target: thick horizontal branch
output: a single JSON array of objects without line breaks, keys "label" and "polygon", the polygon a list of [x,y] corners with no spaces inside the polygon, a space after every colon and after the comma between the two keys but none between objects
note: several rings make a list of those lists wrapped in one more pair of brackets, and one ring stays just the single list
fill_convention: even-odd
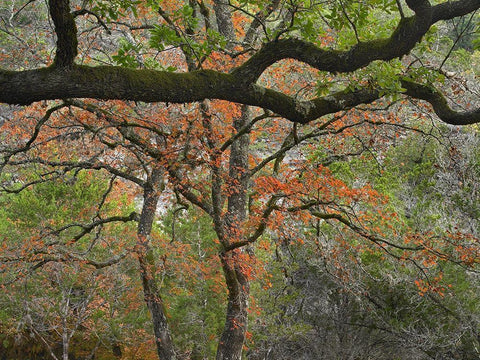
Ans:
[{"label": "thick horizontal branch", "polygon": [[[380,92],[369,87],[355,91],[344,91],[309,101],[299,101],[282,93],[256,85],[256,80],[270,65],[282,59],[293,58],[308,64],[318,69],[333,72],[349,72],[365,66],[375,60],[387,60],[407,54],[435,22],[467,14],[480,8],[480,0],[449,1],[432,7],[428,1],[409,1],[408,5],[415,13],[414,17],[402,18],[390,37],[359,43],[345,51],[320,48],[313,44],[297,39],[282,39],[268,43],[248,60],[229,74],[206,70],[183,73],[176,73],[139,69],[133,69],[111,66],[87,67],[72,64],[77,52],[76,28],[73,15],[69,11],[69,2],[65,0],[49,0],[50,11],[57,35],[57,52],[54,66],[47,68],[19,72],[0,70],[0,102],[26,105],[35,101],[74,98],[92,98],[106,100],[114,99],[153,102],[189,103],[209,99],[220,99],[267,109],[294,122],[307,123],[322,116],[351,108],[358,105],[371,103],[380,97]],[[461,115],[450,109],[440,94],[435,91],[429,94],[410,83],[405,94],[431,102],[440,118],[448,123],[461,124],[477,122],[476,111]]]},{"label": "thick horizontal branch", "polygon": [[432,20],[432,24],[442,20],[446,20],[451,19],[457,17],[466,15],[480,8],[480,0],[461,0],[457,1],[448,1],[433,7]]},{"label": "thick horizontal branch", "polygon": [[[354,91],[346,90],[308,101],[301,101],[279,92],[256,85],[246,85],[234,75],[221,73],[210,70],[204,70],[187,73],[177,73],[149,70],[138,70],[109,66],[94,67],[80,66],[74,66],[67,68],[48,68],[18,72],[0,71],[0,102],[15,104],[29,104],[33,101],[73,98],[92,98],[106,100],[118,99],[149,102],[189,103],[206,99],[220,99],[260,107],[271,111],[291,121],[304,124],[326,115],[349,109],[361,104],[369,104],[381,97],[380,92],[372,87],[367,87]],[[439,91],[432,87],[405,80],[401,83],[406,90],[406,95],[430,102],[440,119],[451,124],[462,125],[480,122],[478,110],[467,112],[457,112],[451,109]]]},{"label": "thick horizontal branch", "polygon": [[150,102],[188,103],[208,99],[220,99],[269,109],[281,116],[296,122],[305,123],[325,115],[374,101],[379,98],[378,90],[364,89],[356,91],[344,91],[309,101],[299,101],[282,93],[256,85],[244,85],[243,81],[235,76],[208,70],[204,70],[187,73],[177,73],[149,70],[139,70],[110,66],[89,67],[85,66],[73,66],[68,68],[48,68],[18,72],[0,71],[0,102],[25,105],[35,101],[74,98],[92,98],[104,100],[117,99]]},{"label": "thick horizontal branch", "polygon": [[95,67],[77,66],[66,68],[53,67],[17,72],[0,70],[0,102],[12,104],[27,105],[35,101],[74,98],[92,98],[104,100],[118,99],[149,102],[170,102],[179,103],[199,101],[208,98],[215,98],[220,93],[234,88],[235,84],[232,76],[211,71],[199,71],[188,73],[177,73],[149,70],[137,70],[113,66],[101,66]]}]

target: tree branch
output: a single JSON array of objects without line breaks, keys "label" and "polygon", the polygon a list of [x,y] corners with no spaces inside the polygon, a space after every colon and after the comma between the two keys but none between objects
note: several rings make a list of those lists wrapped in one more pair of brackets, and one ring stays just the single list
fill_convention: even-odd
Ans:
[{"label": "tree branch", "polygon": [[87,9],[81,9],[73,12],[72,11],[72,15],[74,18],[78,16],[87,15],[91,15],[95,17],[100,25],[104,28],[107,33],[107,34],[111,35],[111,31],[110,30],[106,24],[97,13],[94,12]]},{"label": "tree branch", "polygon": [[38,121],[35,126],[33,133],[29,140],[25,144],[25,145],[13,150],[8,149],[5,151],[6,155],[0,164],[0,171],[4,165],[7,164],[11,157],[19,153],[28,151],[36,140],[39,134],[42,127],[50,118],[54,112],[63,108],[68,105],[63,104],[53,106],[46,111],[44,116],[40,119]]},{"label": "tree branch", "polygon": [[480,122],[480,108],[469,111],[455,111],[449,106],[445,97],[433,86],[420,84],[407,79],[402,79],[402,87],[406,89],[405,94],[411,97],[429,102],[437,115],[443,122],[453,125],[466,125],[478,123]]},{"label": "tree branch", "polygon": [[480,0],[472,0],[449,2],[432,7],[425,1],[410,1],[409,6],[416,12],[415,16],[401,19],[390,37],[356,44],[346,51],[319,48],[313,44],[299,39],[289,38],[266,43],[260,50],[241,66],[235,69],[232,73],[242,78],[245,83],[254,83],[266,69],[275,63],[286,58],[291,58],[305,63],[319,70],[335,73],[342,72],[350,72],[364,67],[373,61],[378,60],[386,61],[404,56],[409,53],[422,38],[433,24],[441,20],[449,19],[467,14],[480,8]]},{"label": "tree branch", "polygon": [[[443,3],[432,7],[425,1],[408,3],[417,12],[414,16],[401,19],[391,37],[357,44],[347,51],[324,49],[299,39],[282,39],[268,43],[247,61],[229,74],[208,70],[193,71],[188,73],[175,73],[142,69],[133,69],[111,66],[90,67],[73,65],[73,59],[76,53],[75,25],[71,14],[66,12],[67,0],[50,0],[50,5],[59,38],[56,62],[56,67],[16,72],[0,70],[0,102],[25,105],[35,101],[68,98],[93,98],[105,100],[116,99],[150,102],[188,103],[210,99],[218,99],[261,107],[297,123],[307,123],[322,116],[351,108],[361,104],[368,104],[380,98],[381,92],[377,89],[369,87],[353,91],[342,91],[326,96],[307,101],[301,101],[277,91],[254,84],[258,77],[272,64],[282,59],[293,58],[310,65],[317,69],[333,72],[349,72],[365,66],[375,60],[388,60],[407,54],[435,22],[466,14],[480,8],[480,0],[467,0]],[[413,91],[413,83],[407,90],[407,95],[434,102],[434,109],[441,118],[446,117],[446,122],[452,122],[452,114],[447,111],[439,96],[426,96],[424,92]],[[461,124],[472,122],[461,120]],[[54,5],[61,5],[62,11]]]},{"label": "tree branch", "polygon": [[[305,124],[326,115],[349,109],[361,104],[369,104],[380,98],[380,91],[374,88],[368,87],[354,91],[346,90],[307,101],[301,101],[277,91],[265,88],[258,85],[244,85],[242,80],[231,75],[208,70],[195,71],[188,73],[176,73],[148,70],[135,70],[126,68],[105,66],[98,67],[74,66],[69,69],[50,68],[17,72],[7,71],[0,71],[0,102],[15,104],[28,104],[35,101],[63,98],[78,98],[87,97],[99,99],[126,99],[136,101],[186,103],[200,101],[208,98],[225,100],[268,109],[290,121]],[[470,124],[479,122],[479,110],[463,113],[459,113],[449,108],[443,96],[435,88],[406,80],[401,83],[407,90],[405,95],[431,102],[437,115],[445,122],[460,125]]]},{"label": "tree branch", "polygon": [[188,103],[210,99],[220,99],[269,109],[281,116],[296,122],[305,123],[325,115],[353,107],[360,104],[369,103],[379,98],[379,91],[367,88],[355,91],[346,90],[309,101],[301,101],[279,92],[256,85],[244,85],[242,79],[231,75],[210,70],[201,70],[188,73],[175,73],[142,69],[136,70],[112,66],[89,67],[85,66],[74,66],[69,69],[50,68],[17,72],[0,70],[0,102],[26,105],[35,101],[71,98],[93,98],[106,100],[117,99],[150,102]]},{"label": "tree branch", "polygon": [[98,226],[102,226],[109,223],[118,222],[122,222],[139,221],[139,215],[133,211],[127,216],[113,216],[103,219],[99,219],[92,222],[88,224],[76,223],[69,224],[57,229],[51,231],[50,234],[54,235],[58,235],[65,230],[78,227],[82,230],[72,238],[72,242],[76,242],[88,234]]}]

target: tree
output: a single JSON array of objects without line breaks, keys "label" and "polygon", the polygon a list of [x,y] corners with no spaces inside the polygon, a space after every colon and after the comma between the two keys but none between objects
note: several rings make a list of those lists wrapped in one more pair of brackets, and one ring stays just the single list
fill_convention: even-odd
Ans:
[{"label": "tree", "polygon": [[[347,73],[362,68],[375,61],[387,61],[404,56],[409,53],[435,23],[472,13],[480,6],[476,0],[462,1],[432,5],[426,0],[416,2],[407,0],[407,6],[415,14],[406,17],[401,7],[391,2],[385,2],[384,6],[390,11],[398,11],[401,17],[389,38],[366,41],[359,38],[358,43],[344,50],[329,50],[310,42],[292,37],[281,37],[295,29],[286,25],[278,30],[273,39],[264,43],[247,61],[226,73],[217,71],[199,70],[184,73],[144,70],[134,70],[122,67],[104,66],[93,67],[75,65],[75,59],[79,53],[75,15],[81,15],[84,11],[72,13],[69,1],[49,1],[50,15],[54,24],[57,37],[57,48],[53,65],[43,69],[20,71],[2,71],[0,101],[12,104],[27,104],[39,100],[87,97],[101,99],[119,99],[150,102],[186,103],[208,99],[221,99],[266,108],[294,122],[306,123],[325,115],[377,100],[384,94],[380,87],[363,86],[355,91],[341,91],[328,96],[302,102],[278,92],[255,84],[264,71],[280,60],[290,58],[303,62],[318,70],[333,73]],[[441,93],[432,86],[419,83],[408,77],[399,79],[406,95],[430,102],[438,116],[448,123],[459,125],[478,122],[478,110],[458,113],[450,109]],[[233,34],[234,29],[224,28],[231,25],[230,7],[220,1],[215,7],[220,33]],[[345,16],[337,14],[339,4],[332,3],[332,23],[350,20],[355,30],[355,22],[364,21],[374,3],[366,5],[356,19],[351,20],[345,9]],[[262,24],[262,19],[273,15],[279,4],[275,2],[266,5],[259,15],[261,18],[252,23],[251,32],[255,33]],[[302,4],[294,5],[285,16],[293,21]],[[313,15],[321,16],[321,8],[312,7]]]},{"label": "tree", "polygon": [[[431,5],[429,1],[408,1],[404,4],[391,1],[335,1],[319,4],[304,2],[195,2],[180,4],[132,1],[70,3],[65,0],[49,0],[48,7],[56,38],[55,57],[50,66],[25,70],[0,70],[0,102],[25,105],[37,101],[60,99],[45,110],[45,115],[25,128],[26,140],[5,146],[3,168],[7,169],[24,164],[35,164],[46,170],[37,178],[23,183],[25,187],[63,171],[102,170],[135,184],[142,192],[142,212],[95,219],[89,224],[76,225],[78,239],[106,223],[116,221],[138,221],[136,247],[146,304],[151,311],[159,359],[171,359],[176,357],[156,276],[158,266],[149,239],[160,195],[165,192],[167,182],[179,205],[189,201],[210,216],[218,239],[218,252],[228,292],[225,329],[219,341],[217,359],[240,359],[247,331],[249,284],[255,270],[253,253],[249,248],[270,228],[281,228],[286,214],[291,214],[295,221],[336,221],[350,231],[399,258],[405,257],[398,252],[419,252],[418,259],[435,254],[421,239],[410,245],[404,244],[399,233],[378,234],[365,224],[383,220],[373,214],[383,208],[377,193],[368,186],[351,187],[337,178],[326,166],[336,159],[361,154],[368,149],[378,125],[397,122],[374,110],[367,117],[368,107],[359,107],[376,102],[385,108],[403,95],[430,103],[435,113],[447,124],[464,125],[480,122],[479,109],[455,111],[440,90],[443,72],[416,65],[416,60],[401,62],[425,38],[435,23],[474,13],[480,6],[479,0],[448,2]],[[87,42],[92,31],[108,31],[122,27],[125,39],[115,55],[107,43],[101,44],[97,61]],[[172,105],[165,108],[104,100],[123,100],[148,103],[199,103],[183,107]],[[60,143],[68,158],[51,156],[47,144]],[[373,19],[378,16],[395,27],[386,35],[384,24],[376,25]],[[272,145],[262,149],[251,146],[252,137]],[[326,148],[326,155],[309,157],[314,146]],[[166,55],[157,61],[145,56],[144,52],[155,51]],[[329,137],[340,137],[341,148],[328,147]],[[12,131],[20,128],[14,121],[4,124]],[[88,16],[94,22],[82,22],[79,16]],[[96,64],[113,61],[122,66]],[[80,101],[73,98],[91,98],[99,101]],[[144,35],[136,38],[131,33],[138,30]],[[119,261],[118,255],[103,263]],[[375,38],[381,28],[385,37]],[[46,125],[54,129],[49,135]]]}]

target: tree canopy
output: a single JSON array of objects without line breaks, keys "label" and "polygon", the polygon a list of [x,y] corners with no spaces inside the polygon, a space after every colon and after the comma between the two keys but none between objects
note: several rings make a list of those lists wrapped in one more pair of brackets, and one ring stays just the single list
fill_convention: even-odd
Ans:
[{"label": "tree canopy", "polygon": [[[74,62],[78,54],[77,26],[74,19],[83,11],[72,12],[69,1],[48,1],[57,39],[54,62],[46,68],[20,71],[1,71],[1,85],[0,102],[15,104],[28,104],[35,101],[68,98],[93,98],[107,100],[117,99],[150,102],[188,103],[208,99],[220,99],[268,109],[294,122],[305,123],[323,116],[377,100],[384,95],[384,90],[377,84],[361,85],[321,97],[301,101],[270,88],[259,85],[258,80],[267,69],[282,59],[295,59],[309,65],[317,70],[333,73],[348,73],[365,67],[375,61],[387,61],[405,56],[420,42],[435,23],[470,14],[480,8],[477,0],[447,2],[433,5],[428,1],[406,1],[406,5],[414,15],[405,15],[400,4],[397,10],[395,2],[379,2],[389,11],[397,11],[401,14],[388,37],[364,40],[359,38],[356,44],[334,49],[302,39],[301,26],[282,26],[267,37],[262,37],[260,44],[239,38],[240,49],[229,47],[225,49],[234,55],[238,52],[248,54],[245,61],[226,72],[200,69],[202,64],[196,64],[196,69],[185,73],[158,71],[111,66],[92,66],[78,65]],[[458,113],[450,108],[441,92],[431,84],[419,82],[406,71],[398,78],[405,94],[431,103],[438,116],[447,123],[459,125],[479,122],[479,109]],[[263,22],[275,14],[281,3],[273,1],[260,5],[259,18],[252,16],[250,26],[245,35],[256,32]],[[372,12],[379,5],[375,2],[362,5],[357,18],[344,17],[353,23],[364,21],[365,13]],[[299,11],[301,16],[319,18],[323,8],[329,5],[312,4],[310,9]],[[295,11],[305,6],[301,2],[286,9],[293,23],[296,15]],[[215,8],[220,12],[225,13],[230,10],[227,4],[220,4]],[[218,23],[218,31],[228,35],[224,24]],[[300,36],[295,36],[293,29],[300,32]],[[311,21],[313,26],[323,27]],[[333,18],[331,22],[342,20]],[[226,41],[235,42],[227,37]]]}]

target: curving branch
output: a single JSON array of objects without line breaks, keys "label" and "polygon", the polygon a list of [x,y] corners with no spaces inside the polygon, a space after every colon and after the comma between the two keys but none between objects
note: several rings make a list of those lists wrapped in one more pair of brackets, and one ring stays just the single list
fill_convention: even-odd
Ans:
[{"label": "curving branch", "polygon": [[123,223],[134,221],[139,222],[139,215],[134,211],[127,216],[113,216],[106,218],[102,219],[98,219],[88,224],[76,223],[72,223],[64,226],[58,229],[53,230],[47,235],[58,235],[62,232],[69,229],[74,228],[79,228],[80,230],[76,235],[72,237],[72,242],[76,242],[81,239],[86,235],[90,233],[95,229],[100,226],[110,223],[117,222],[125,222]]},{"label": "curving branch", "polygon": [[365,239],[371,241],[385,250],[387,250],[387,247],[398,249],[400,250],[415,251],[423,250],[425,248],[422,246],[410,246],[398,244],[374,234],[369,232],[365,229],[359,225],[354,223],[343,214],[339,213],[325,213],[318,211],[314,210],[310,210],[310,213],[315,217],[319,219],[328,220],[335,220],[343,224],[350,229]]},{"label": "curving branch", "polygon": [[111,35],[111,31],[110,30],[106,24],[98,14],[94,12],[87,9],[81,9],[72,12],[72,16],[75,18],[79,16],[86,15],[90,15],[94,16],[97,20],[98,23],[103,27],[107,34]]},{"label": "curving branch", "polygon": [[[309,202],[299,207],[286,208],[285,210],[293,213],[302,210],[309,210],[312,216],[324,220],[335,220],[343,224],[361,237],[374,243],[389,253],[388,247],[408,251],[419,251],[425,248],[422,246],[409,246],[398,244],[369,232],[362,227],[354,223],[350,220],[344,214],[336,212],[331,213],[327,212],[322,212],[310,209],[317,202]],[[260,224],[254,233],[245,240],[232,243],[225,246],[225,251],[230,251],[245,246],[254,242],[261,236],[266,228],[266,220],[274,210],[281,210],[280,207],[276,206],[276,201],[282,196],[273,196],[268,202],[262,215]]]},{"label": "curving branch", "polygon": [[[6,165],[15,166],[29,164],[40,164],[59,169],[43,175],[44,178],[48,175],[59,177],[68,172],[74,170],[88,169],[95,170],[99,170],[103,169],[112,174],[126,180],[133,182],[141,187],[145,186],[145,181],[142,179],[132,174],[105,163],[93,161],[51,161],[39,158],[30,158],[26,160],[11,160],[0,165]],[[4,192],[17,193],[32,185],[50,180],[52,178],[43,179],[23,184],[20,188],[16,188],[10,190],[3,186],[1,188]]]},{"label": "curving branch", "polygon": [[[209,99],[220,99],[265,108],[293,122],[305,124],[326,115],[350,109],[361,104],[369,104],[381,98],[381,93],[379,89],[367,87],[353,91],[346,90],[307,101],[301,101],[277,91],[253,84],[245,85],[242,80],[231,74],[225,74],[210,70],[203,70],[186,73],[174,73],[149,70],[135,70],[121,67],[105,66],[98,67],[74,66],[69,69],[50,68],[20,72],[0,71],[0,102],[15,104],[28,104],[36,101],[63,98],[93,98],[106,100],[117,99],[151,102],[189,103]],[[478,122],[478,110],[468,113],[456,112],[449,107],[440,92],[431,86],[426,86],[410,81],[403,81],[401,85],[408,90],[404,93],[409,96],[431,102],[439,118],[448,123],[462,125]]]},{"label": "curving branch", "polygon": [[0,173],[2,168],[2,167],[6,165],[11,158],[16,154],[28,151],[36,140],[38,136],[43,125],[49,120],[53,113],[65,107],[65,104],[61,104],[53,106],[47,110],[44,116],[39,120],[35,126],[33,133],[28,141],[22,146],[18,148],[14,149],[7,149],[6,151],[2,151],[2,153],[5,153],[4,158],[0,163]]},{"label": "curving branch", "polygon": [[478,123],[480,123],[480,108],[469,111],[455,111],[448,105],[447,100],[441,92],[431,85],[425,85],[411,81],[407,79],[402,79],[402,86],[406,89],[405,94],[411,97],[429,102],[432,105],[433,109],[439,118],[445,123],[453,125],[468,125]]},{"label": "curving branch", "polygon": [[480,0],[471,0],[450,2],[431,7],[428,1],[412,1],[408,2],[415,15],[407,18],[402,18],[389,38],[377,39],[366,42],[361,42],[344,51],[320,48],[314,44],[298,39],[291,38],[268,42],[255,54],[241,66],[235,69],[233,73],[238,75],[247,83],[255,82],[266,69],[275,63],[283,59],[290,58],[303,62],[319,70],[336,73],[343,72],[351,72],[364,67],[373,61],[378,60],[388,61],[408,54],[423,37],[433,24],[441,20],[449,19],[467,14],[480,8]]}]

